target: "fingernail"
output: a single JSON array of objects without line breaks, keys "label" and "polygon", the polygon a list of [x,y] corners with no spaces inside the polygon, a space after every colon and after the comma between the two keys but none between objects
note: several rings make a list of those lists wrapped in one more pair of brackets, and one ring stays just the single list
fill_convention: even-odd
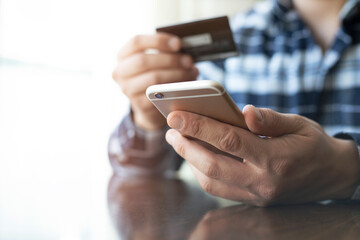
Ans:
[{"label": "fingernail", "polygon": [[169,132],[168,130],[165,137],[167,142],[171,145],[173,145],[175,140],[175,130],[170,129]]},{"label": "fingernail", "polygon": [[182,56],[181,59],[181,65],[186,68],[188,68],[192,67],[193,63],[191,57],[187,56]]},{"label": "fingernail", "polygon": [[179,50],[180,46],[180,41],[176,38],[171,38],[168,43],[169,47],[173,50],[175,51]]},{"label": "fingernail", "polygon": [[183,127],[183,121],[182,117],[178,116],[176,116],[172,118],[169,121],[169,126],[174,129],[179,130],[181,130]]},{"label": "fingernail", "polygon": [[262,116],[259,110],[255,107],[254,106],[254,110],[256,114],[258,121],[262,121]]}]

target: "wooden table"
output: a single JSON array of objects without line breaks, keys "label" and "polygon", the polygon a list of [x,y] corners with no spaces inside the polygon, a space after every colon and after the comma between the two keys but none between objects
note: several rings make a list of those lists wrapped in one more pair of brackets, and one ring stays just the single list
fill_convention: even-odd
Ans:
[{"label": "wooden table", "polygon": [[227,207],[220,207],[216,200],[199,189],[180,180],[160,178],[130,179],[123,180],[113,176],[109,183],[108,198],[109,211],[114,225],[121,239],[194,239],[198,240],[205,239],[288,239],[292,240],[317,239],[360,239],[360,204],[315,204],[261,208],[246,206],[241,204]]}]

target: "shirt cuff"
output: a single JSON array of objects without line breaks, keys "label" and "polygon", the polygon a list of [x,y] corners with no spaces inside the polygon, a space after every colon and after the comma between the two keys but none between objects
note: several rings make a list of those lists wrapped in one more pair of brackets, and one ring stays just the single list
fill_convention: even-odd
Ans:
[{"label": "shirt cuff", "polygon": [[163,129],[157,130],[148,131],[141,128],[135,125],[130,112],[123,120],[118,129],[117,135],[118,143],[115,142],[115,146],[121,146],[129,151],[128,154],[130,156],[139,158],[156,155],[160,150],[169,147],[165,140],[164,142],[164,137],[169,127],[164,127]]},{"label": "shirt cuff", "polygon": [[108,146],[109,159],[114,171],[118,176],[141,175],[145,175],[163,173],[167,170],[175,170],[177,166],[175,162],[175,153],[169,144],[165,141],[164,136],[169,127],[166,127],[160,130],[152,131],[146,131],[138,127],[134,124],[130,113],[124,117],[124,118],[120,124],[111,135]]},{"label": "shirt cuff", "polygon": [[[360,158],[360,134],[356,133],[346,133],[340,132],[342,133],[338,133],[333,137],[343,139],[352,140],[356,142],[359,156],[359,160]],[[360,186],[358,186],[355,191],[350,200],[359,201],[360,201]]]}]

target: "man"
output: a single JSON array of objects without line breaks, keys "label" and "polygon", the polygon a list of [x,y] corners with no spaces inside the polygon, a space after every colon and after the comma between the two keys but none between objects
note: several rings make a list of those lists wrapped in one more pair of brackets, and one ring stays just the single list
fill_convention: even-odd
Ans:
[{"label": "man", "polygon": [[[182,161],[174,153],[172,148],[188,163],[200,184],[206,191],[214,195],[259,206],[278,204],[290,204],[333,199],[360,199],[360,160],[358,147],[360,143],[360,0],[280,0],[261,3],[245,15],[238,15],[233,20],[232,29],[240,56],[213,63],[207,62],[198,64],[201,77],[222,81],[238,105],[243,108],[244,117],[250,131],[238,128],[195,114],[184,112],[172,112],[166,120],[171,129],[167,131],[165,120],[146,98],[144,89],[153,84],[191,80],[197,77],[198,71],[190,57],[178,53],[180,42],[176,37],[164,34],[134,37],[119,53],[118,67],[114,70],[113,76],[131,102],[131,114],[125,118],[110,140],[109,151],[111,162],[117,175],[139,175],[160,173],[168,169],[176,169]],[[234,156],[233,158],[212,152],[195,140],[200,140]],[[158,54],[147,54],[146,49],[158,49]],[[171,147],[163,140],[164,134]],[[241,163],[235,157],[245,159]]]}]

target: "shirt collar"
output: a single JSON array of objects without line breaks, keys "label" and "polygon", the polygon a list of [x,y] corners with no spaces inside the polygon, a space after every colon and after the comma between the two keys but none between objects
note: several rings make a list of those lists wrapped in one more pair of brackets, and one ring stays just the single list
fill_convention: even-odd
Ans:
[{"label": "shirt collar", "polygon": [[340,16],[341,20],[349,19],[354,17],[360,14],[360,0],[347,0],[347,1],[344,5],[341,11],[340,12]]},{"label": "shirt collar", "polygon": [[[273,0],[274,4],[273,5],[273,10],[272,10],[275,16],[282,20],[286,20],[288,15],[292,12],[294,12],[294,8],[292,0]],[[359,14],[360,12],[360,0],[347,0],[342,9],[340,12],[340,16],[341,20],[345,20],[344,19],[353,17]]]}]

